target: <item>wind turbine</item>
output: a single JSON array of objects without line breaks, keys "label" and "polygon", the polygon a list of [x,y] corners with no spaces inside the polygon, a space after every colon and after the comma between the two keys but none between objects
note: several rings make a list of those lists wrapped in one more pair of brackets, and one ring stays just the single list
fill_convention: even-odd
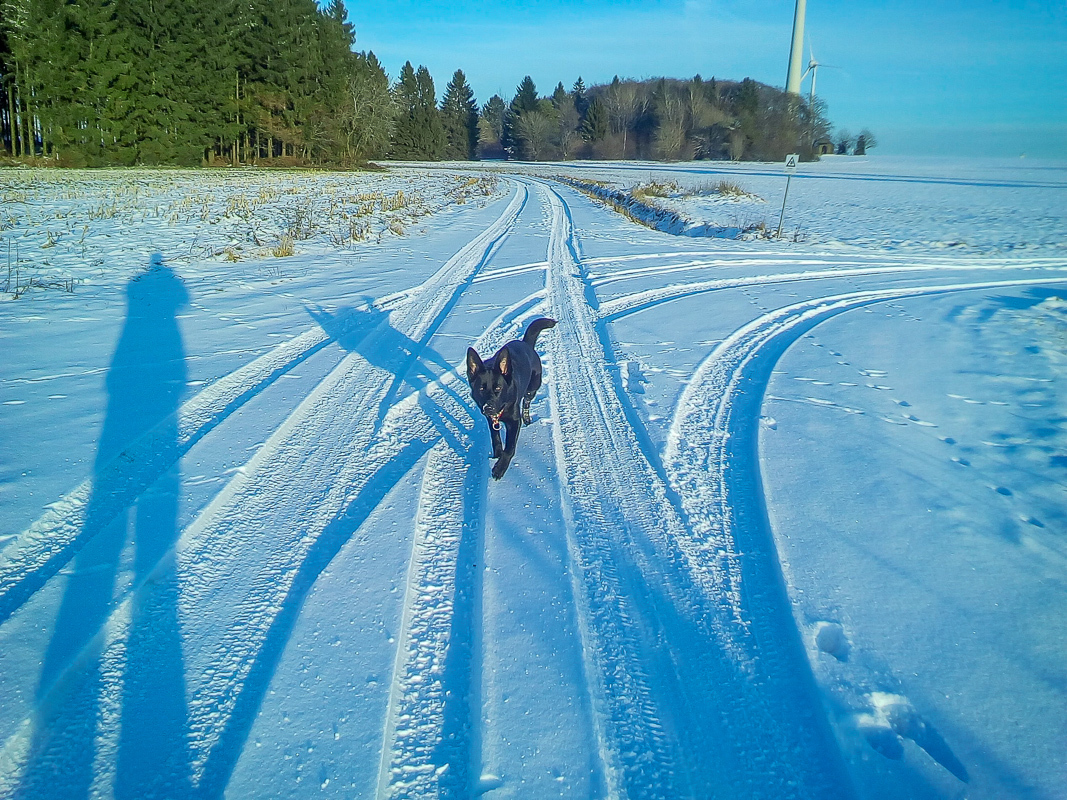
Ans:
[{"label": "wind turbine", "polygon": [[837,66],[819,63],[814,56],[810,41],[809,42],[809,62],[806,70],[801,78],[801,83],[810,73],[812,77],[811,82],[809,100],[809,106],[813,104],[815,96],[816,83],[817,75],[817,71],[820,66],[824,66],[830,68],[837,68]]}]

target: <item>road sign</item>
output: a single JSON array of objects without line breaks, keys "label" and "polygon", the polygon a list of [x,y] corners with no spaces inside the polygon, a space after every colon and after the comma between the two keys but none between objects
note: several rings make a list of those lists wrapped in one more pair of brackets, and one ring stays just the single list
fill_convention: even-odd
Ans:
[{"label": "road sign", "polygon": [[796,172],[799,159],[799,154],[790,154],[786,156],[784,168],[787,175],[787,182],[783,199],[783,203],[780,218],[776,235],[777,239],[781,237],[781,232],[790,183],[792,175]]}]

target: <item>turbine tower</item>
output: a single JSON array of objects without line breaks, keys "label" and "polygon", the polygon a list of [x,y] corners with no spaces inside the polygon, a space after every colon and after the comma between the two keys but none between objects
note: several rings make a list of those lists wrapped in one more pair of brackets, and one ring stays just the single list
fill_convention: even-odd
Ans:
[{"label": "turbine tower", "polygon": [[806,0],[797,0],[795,14],[789,64],[786,85],[786,91],[791,94],[799,96],[803,72],[802,66],[804,33],[806,6]]}]

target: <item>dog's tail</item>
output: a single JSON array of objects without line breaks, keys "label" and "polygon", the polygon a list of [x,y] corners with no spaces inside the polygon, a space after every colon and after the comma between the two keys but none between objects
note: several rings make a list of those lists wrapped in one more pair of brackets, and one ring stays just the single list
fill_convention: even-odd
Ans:
[{"label": "dog's tail", "polygon": [[523,341],[532,347],[534,346],[541,331],[547,329],[554,327],[557,323],[554,319],[541,317],[535,320],[529,324],[523,337]]}]

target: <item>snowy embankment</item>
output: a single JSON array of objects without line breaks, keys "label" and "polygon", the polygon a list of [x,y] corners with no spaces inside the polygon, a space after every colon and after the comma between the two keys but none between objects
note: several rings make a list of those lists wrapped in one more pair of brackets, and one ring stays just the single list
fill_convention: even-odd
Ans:
[{"label": "snowy embankment", "polygon": [[[765,212],[781,202],[784,177],[775,165],[459,165],[368,174],[142,171],[0,174],[5,197],[0,246],[11,244],[19,297],[0,304],[0,563],[0,797],[228,796],[529,797],[946,798],[1067,797],[1067,649],[1063,490],[1067,479],[1067,238],[1062,171],[1038,166],[827,160],[794,178],[784,229],[806,232],[782,241],[670,235],[633,222],[556,180],[682,187],[659,201],[692,219]],[[487,355],[543,314],[560,321],[539,340],[547,380],[505,479],[490,481],[486,424],[471,406],[461,367],[468,345]],[[767,199],[728,203],[691,194],[725,179]]]},{"label": "snowy embankment", "polygon": [[557,180],[569,185],[590,196],[602,201],[618,212],[636,222],[656,230],[678,236],[736,239],[764,228],[755,225],[741,226],[725,226],[707,222],[696,222],[683,216],[679,211],[637,197],[633,190],[621,190],[593,181],[557,176]]}]

